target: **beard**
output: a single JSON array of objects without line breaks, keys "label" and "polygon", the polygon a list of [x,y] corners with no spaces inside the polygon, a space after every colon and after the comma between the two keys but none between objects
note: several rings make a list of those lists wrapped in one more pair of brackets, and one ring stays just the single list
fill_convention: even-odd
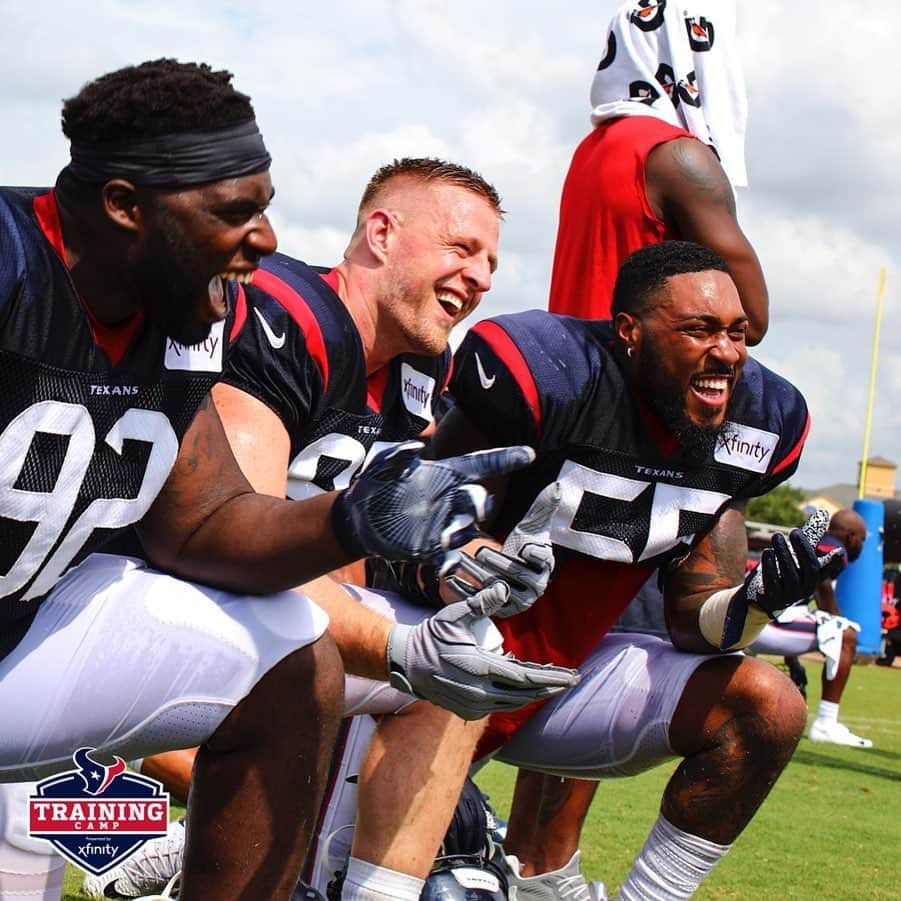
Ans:
[{"label": "beard", "polygon": [[147,320],[169,337],[182,344],[192,345],[203,341],[210,333],[211,323],[199,317],[197,311],[208,292],[209,278],[198,271],[196,257],[185,238],[180,224],[174,215],[162,213],[158,225],[149,233],[132,266],[133,285]]},{"label": "beard", "polygon": [[411,283],[407,270],[394,268],[387,275],[384,308],[388,311],[390,319],[402,338],[407,352],[428,356],[435,356],[444,352],[448,345],[450,328],[430,319],[429,309],[431,305],[433,288],[420,282]]},{"label": "beard", "polygon": [[[722,422],[708,425],[693,422],[686,413],[685,400],[679,385],[665,376],[661,354],[652,342],[645,341],[637,369],[638,382],[642,396],[677,440],[680,454],[689,465],[700,465],[712,455],[716,447],[725,422],[733,408],[734,392],[730,396]],[[735,375],[732,367],[722,363],[722,366],[708,366],[703,373],[711,375]]]}]

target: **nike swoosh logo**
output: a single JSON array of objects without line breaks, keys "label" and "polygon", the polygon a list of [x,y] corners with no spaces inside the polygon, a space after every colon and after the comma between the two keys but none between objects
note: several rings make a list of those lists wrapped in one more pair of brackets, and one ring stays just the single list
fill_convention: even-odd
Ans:
[{"label": "nike swoosh logo", "polygon": [[254,312],[259,320],[267,339],[272,347],[277,350],[281,349],[285,343],[286,337],[284,332],[280,335],[276,335],[267,321],[258,308],[254,307]]},{"label": "nike swoosh logo", "polygon": [[479,380],[483,389],[488,390],[494,385],[496,379],[496,375],[488,376],[485,371],[478,353],[475,353],[475,358]]}]

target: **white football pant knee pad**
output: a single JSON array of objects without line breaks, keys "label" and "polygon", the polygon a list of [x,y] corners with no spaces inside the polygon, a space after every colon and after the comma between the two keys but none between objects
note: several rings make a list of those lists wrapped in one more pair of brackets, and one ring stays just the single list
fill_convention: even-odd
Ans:
[{"label": "white football pant knee pad", "polygon": [[35,782],[0,784],[0,897],[5,901],[58,901],[61,897],[65,867],[65,861],[47,840],[30,837],[28,833],[28,797],[35,792]]}]

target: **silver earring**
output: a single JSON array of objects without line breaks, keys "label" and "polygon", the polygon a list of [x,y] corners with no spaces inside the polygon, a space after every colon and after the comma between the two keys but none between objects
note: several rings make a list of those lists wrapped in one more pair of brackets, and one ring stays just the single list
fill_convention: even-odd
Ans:
[{"label": "silver earring", "polygon": [[631,347],[627,347],[627,357],[631,359],[633,355],[633,348]]}]

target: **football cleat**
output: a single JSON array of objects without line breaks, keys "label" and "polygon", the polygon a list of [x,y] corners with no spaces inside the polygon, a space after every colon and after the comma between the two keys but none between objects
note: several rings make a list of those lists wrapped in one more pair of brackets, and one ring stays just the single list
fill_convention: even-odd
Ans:
[{"label": "football cleat", "polygon": [[873,744],[871,740],[855,735],[844,725],[836,721],[823,722],[819,720],[814,720],[808,733],[808,739],[814,742],[831,743],[839,745],[862,748],[872,748]]},{"label": "football cleat", "polygon": [[[86,874],[82,884],[82,892],[91,899],[125,898],[138,898],[164,892],[181,870],[185,835],[184,825],[179,819],[169,823],[167,835],[151,840],[121,864],[100,875]],[[166,898],[172,895],[161,895]]]},{"label": "football cleat", "polygon": [[566,864],[557,870],[526,877],[521,875],[521,863],[515,855],[501,855],[507,869],[508,895],[510,901],[572,901],[607,901],[604,883],[597,881],[588,883],[581,871],[580,864],[581,851],[577,850]]}]

